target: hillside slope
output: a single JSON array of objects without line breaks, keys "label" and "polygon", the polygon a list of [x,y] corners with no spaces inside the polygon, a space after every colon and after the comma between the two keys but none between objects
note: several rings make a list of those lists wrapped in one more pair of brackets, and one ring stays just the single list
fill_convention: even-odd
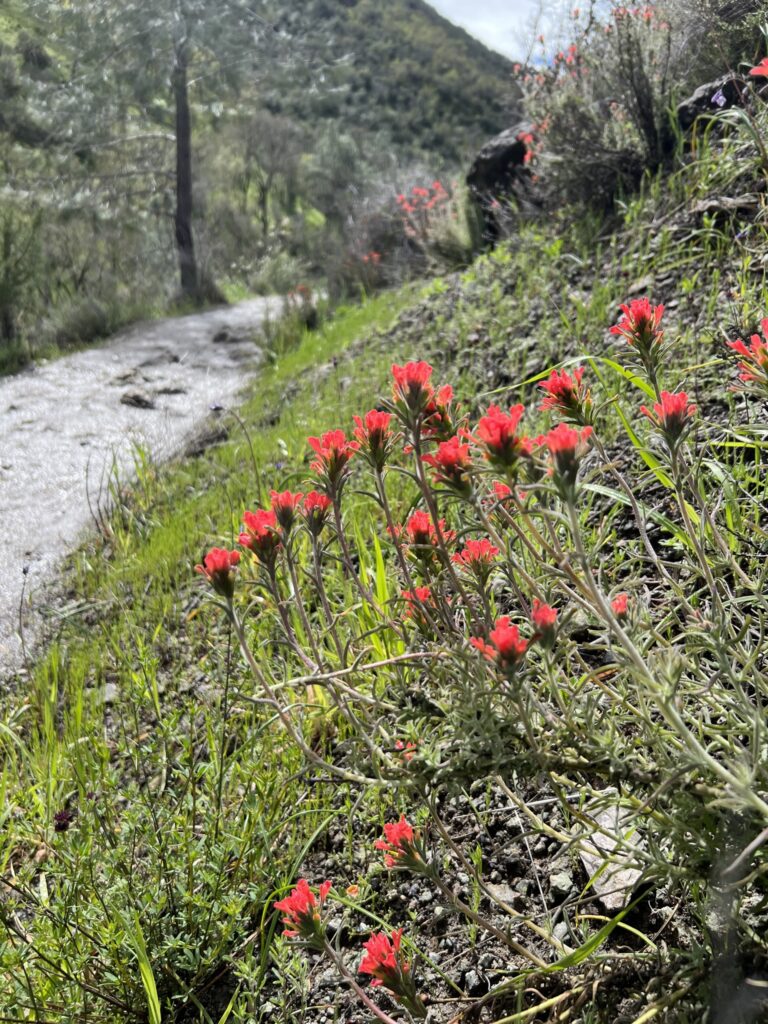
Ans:
[{"label": "hillside slope", "polygon": [[[738,357],[724,342],[751,336],[768,310],[764,175],[748,126],[708,140],[671,175],[652,179],[613,228],[573,214],[522,226],[518,237],[457,276],[432,282],[421,294],[382,295],[279,353],[230,430],[230,439],[168,469],[145,466],[132,494],[120,489],[107,535],[77,556],[56,644],[4,710],[0,731],[7,808],[0,857],[11,883],[4,922],[14,940],[0,945],[0,1001],[10,1016],[33,1004],[40,1018],[65,1024],[66,1006],[87,1000],[94,1022],[134,1021],[148,1004],[171,1022],[272,1020],[371,1020],[350,986],[317,953],[277,940],[276,902],[298,879],[333,880],[327,931],[350,973],[359,968],[362,942],[374,928],[406,928],[409,960],[434,1022],[579,1019],[595,1024],[763,1020],[765,963],[768,766],[765,753],[766,650],[765,407],[758,394],[738,393]],[[425,357],[456,391],[453,414],[472,425],[478,503],[460,476],[435,489],[446,537],[495,531],[492,585],[457,576],[399,548],[361,454],[351,461],[342,500],[317,549],[296,525],[285,555],[267,530],[259,560],[244,548],[235,586],[235,619],[193,567],[209,545],[233,547],[244,510],[270,505],[269,491],[326,487],[307,439],[343,427],[392,396],[391,363]],[[541,381],[555,366],[573,373],[580,361],[595,434],[587,435],[570,491],[542,456],[516,478],[508,517],[493,503],[476,421],[497,403],[496,423],[515,402],[532,439],[563,413],[542,408]],[[658,399],[627,342],[610,331],[623,301],[645,295],[664,305],[661,385],[685,393],[686,419],[666,434],[639,408]],[[385,477],[391,516],[405,525],[422,498],[397,437]],[[515,618],[527,640],[520,664],[499,671],[482,624],[502,612]],[[388,871],[374,840],[407,837],[408,817],[433,871]],[[597,833],[610,835],[629,877],[615,882],[581,855]],[[560,610],[552,646],[538,642],[523,609],[532,591]],[[439,633],[403,592],[409,572],[428,576]],[[387,994],[365,990],[391,1013]]]},{"label": "hillside slope", "polygon": [[322,41],[318,62],[324,77],[333,87],[313,93],[298,87],[301,79],[268,94],[267,105],[311,124],[318,118],[338,121],[346,129],[390,135],[396,148],[404,153],[430,154],[452,164],[463,164],[481,141],[508,126],[519,96],[511,77],[511,63],[441,16],[423,0],[390,0],[385,6],[375,0],[312,0],[285,20],[298,33],[303,25],[314,23],[313,37]]}]

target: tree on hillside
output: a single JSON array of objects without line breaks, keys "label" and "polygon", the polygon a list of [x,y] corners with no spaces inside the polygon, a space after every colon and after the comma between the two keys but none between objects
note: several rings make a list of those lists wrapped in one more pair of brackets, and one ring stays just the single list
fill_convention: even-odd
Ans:
[{"label": "tree on hillside", "polygon": [[246,71],[252,70],[257,58],[268,61],[275,43],[270,0],[113,0],[73,0],[65,6],[56,0],[30,0],[29,11],[40,25],[46,25],[49,45],[68,66],[70,87],[89,93],[84,107],[79,111],[78,142],[85,162],[106,147],[133,146],[139,126],[152,122],[172,134],[175,157],[173,222],[182,297],[198,303],[210,295],[211,286],[200,269],[196,255],[193,228],[193,115],[195,107],[214,115],[224,96],[233,94]]}]

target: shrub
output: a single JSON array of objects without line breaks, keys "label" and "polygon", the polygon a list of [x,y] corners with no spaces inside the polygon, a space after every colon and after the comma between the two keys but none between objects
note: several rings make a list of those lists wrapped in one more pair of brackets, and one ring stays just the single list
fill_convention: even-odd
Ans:
[{"label": "shrub", "polygon": [[745,24],[746,14],[741,10],[737,26],[725,26],[715,3],[693,4],[674,0],[667,3],[613,6],[605,16],[594,3],[573,10],[568,31],[569,43],[552,55],[544,37],[539,37],[540,52],[534,65],[515,65],[518,79],[525,93],[526,112],[534,123],[532,154],[534,168],[540,169],[553,200],[567,199],[607,207],[620,192],[636,187],[645,170],[656,171],[674,152],[677,136],[673,107],[686,91],[727,68],[726,43]]}]

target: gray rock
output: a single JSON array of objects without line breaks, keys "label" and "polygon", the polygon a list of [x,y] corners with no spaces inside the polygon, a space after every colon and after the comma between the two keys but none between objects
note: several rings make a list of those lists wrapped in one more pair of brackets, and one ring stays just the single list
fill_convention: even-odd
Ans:
[{"label": "gray rock", "polygon": [[710,119],[722,110],[737,106],[744,106],[748,90],[745,80],[738,75],[727,74],[717,79],[699,86],[689,97],[678,105],[676,113],[678,124],[683,131],[688,131],[698,118]]},{"label": "gray rock", "polygon": [[[622,849],[622,845],[639,846],[641,840],[634,828],[632,815],[617,803],[605,806],[602,800],[591,815],[597,829],[587,842],[581,842],[579,855],[586,872],[592,880],[592,890],[606,910],[614,912],[623,909],[642,872],[631,864],[631,850]],[[618,842],[614,836],[622,838],[623,843]],[[613,795],[613,791],[606,791],[606,795]]]},{"label": "gray rock", "polygon": [[155,405],[154,400],[145,392],[137,389],[125,392],[120,399],[121,404],[142,409],[154,409]]},{"label": "gray rock", "polygon": [[566,871],[560,871],[550,876],[550,892],[556,896],[560,896],[565,897],[570,893],[574,885],[573,879],[570,873]]}]

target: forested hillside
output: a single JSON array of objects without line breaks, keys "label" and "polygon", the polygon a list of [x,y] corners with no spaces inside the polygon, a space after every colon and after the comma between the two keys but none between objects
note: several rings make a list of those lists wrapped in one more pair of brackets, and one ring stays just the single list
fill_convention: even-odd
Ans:
[{"label": "forested hillside", "polygon": [[459,168],[483,137],[506,126],[516,93],[506,61],[451,25],[420,0],[396,0],[384,9],[370,0],[355,3],[314,0],[306,4],[199,0],[168,9],[149,0],[81,0],[64,6],[52,0],[10,0],[0,23],[0,363],[11,364],[28,344],[79,344],[132,316],[166,305],[179,281],[181,295],[194,303],[254,289],[285,290],[332,270],[342,291],[359,246],[349,230],[361,209],[385,210],[399,190]]}]

